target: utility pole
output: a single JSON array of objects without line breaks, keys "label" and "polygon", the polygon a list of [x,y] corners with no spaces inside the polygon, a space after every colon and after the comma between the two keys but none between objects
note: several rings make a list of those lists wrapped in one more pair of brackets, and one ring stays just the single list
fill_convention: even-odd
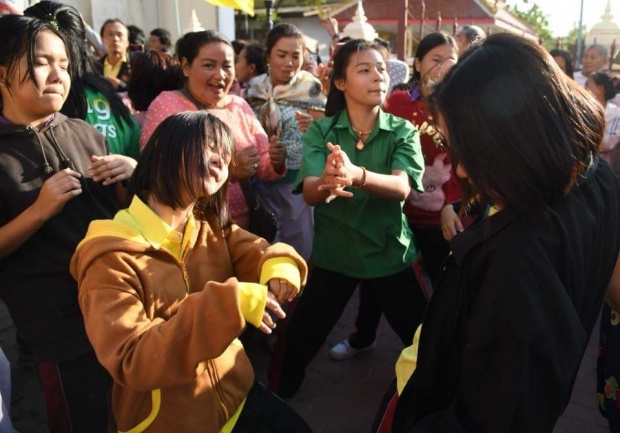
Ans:
[{"label": "utility pole", "polygon": [[575,68],[577,69],[581,67],[582,45],[583,45],[582,41],[583,15],[584,4],[584,0],[581,0],[579,26],[578,31],[577,44],[575,64]]}]

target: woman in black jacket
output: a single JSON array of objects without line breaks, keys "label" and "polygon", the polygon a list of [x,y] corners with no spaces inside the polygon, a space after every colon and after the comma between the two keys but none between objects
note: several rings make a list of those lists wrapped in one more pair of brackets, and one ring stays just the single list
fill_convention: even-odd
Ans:
[{"label": "woman in black jacket", "polygon": [[597,155],[604,130],[603,112],[596,101],[570,80],[565,80],[552,58],[538,44],[508,34],[496,34],[468,51],[437,88],[432,101],[440,130],[457,166],[457,173],[472,184],[482,202],[494,204],[491,214],[451,240],[452,254],[444,267],[413,347],[404,350],[397,364],[398,395],[393,398],[388,411],[380,431],[407,432],[550,432],[569,400],[576,375],[614,270],[620,267],[620,183],[608,164]]}]

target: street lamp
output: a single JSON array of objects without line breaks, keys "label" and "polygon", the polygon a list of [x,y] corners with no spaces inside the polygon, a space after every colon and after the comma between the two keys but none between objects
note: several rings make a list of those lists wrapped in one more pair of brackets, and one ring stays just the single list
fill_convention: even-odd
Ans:
[{"label": "street lamp", "polygon": [[266,27],[269,32],[273,27],[272,11],[273,5],[273,0],[264,0],[264,3],[266,11]]}]

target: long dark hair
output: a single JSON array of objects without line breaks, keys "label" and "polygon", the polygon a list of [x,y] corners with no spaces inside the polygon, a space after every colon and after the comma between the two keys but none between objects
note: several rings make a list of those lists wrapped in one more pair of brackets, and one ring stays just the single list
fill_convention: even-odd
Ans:
[{"label": "long dark hair", "polygon": [[[86,40],[84,24],[78,11],[72,6],[57,2],[44,0],[26,9],[24,15],[34,17],[47,22],[55,22],[59,32],[67,42],[66,46],[71,60],[69,67],[69,72],[72,80],[70,93],[61,110],[63,114],[73,118],[85,119],[88,111],[88,107],[85,90],[86,87],[91,87],[102,93],[109,102],[112,114],[118,119],[122,118],[127,124],[132,121],[131,113],[108,81],[98,73],[95,60],[88,47]],[[123,123],[119,122],[123,128]]]},{"label": "long dark hair", "polygon": [[135,110],[142,111],[146,111],[151,103],[162,91],[175,90],[180,89],[183,85],[184,81],[179,62],[176,58],[169,55],[161,51],[153,50],[147,50],[146,52],[138,54],[131,62],[131,68],[132,72],[128,82],[128,96]]},{"label": "long dark hair", "polygon": [[252,44],[246,45],[242,51],[245,51],[246,62],[255,66],[255,74],[256,76],[264,74],[266,70],[265,67],[265,50],[260,44],[254,43]]},{"label": "long dark hair", "polygon": [[18,77],[22,83],[29,79],[36,85],[34,66],[34,56],[37,38],[42,31],[50,31],[60,38],[64,43],[70,63],[72,61],[66,38],[61,32],[59,32],[54,24],[49,22],[30,17],[15,15],[4,15],[0,17],[0,39],[2,42],[2,49],[0,49],[0,65],[6,68],[5,77],[0,77],[3,81],[6,88],[10,93],[10,79],[14,74],[19,72],[19,64],[22,57],[26,55],[27,61],[27,68],[22,77]]},{"label": "long dark hair", "polygon": [[197,218],[205,220],[210,216],[216,217],[221,227],[225,229],[232,223],[228,214],[227,197],[228,179],[217,193],[211,196],[204,196],[203,187],[204,179],[210,176],[208,170],[208,152],[213,151],[233,162],[235,153],[235,143],[233,135],[229,127],[216,117],[203,111],[177,113],[165,119],[155,130],[142,151],[128,187],[130,197],[137,195],[144,203],[151,196],[161,203],[174,209],[186,206],[190,203],[183,203],[180,191],[186,191],[192,201],[196,200],[195,213]]},{"label": "long dark hair", "polygon": [[612,78],[604,72],[595,72],[588,76],[587,80],[591,80],[597,85],[603,87],[605,101],[608,101],[614,98],[616,94],[616,90],[613,84]]},{"label": "long dark hair", "polygon": [[363,39],[352,39],[339,48],[333,59],[333,67],[330,79],[330,90],[327,98],[325,114],[329,117],[335,115],[346,108],[346,102],[344,92],[338,89],[335,84],[335,80],[346,79],[346,70],[349,64],[350,59],[353,54],[363,51],[370,50],[376,50],[382,57],[385,52],[384,48],[375,42],[368,41]]},{"label": "long dark hair", "polygon": [[430,99],[431,108],[447,128],[448,144],[454,163],[461,163],[481,198],[502,205],[519,213],[533,213],[545,207],[568,192],[588,168],[602,140],[604,129],[604,117],[602,109],[595,99],[571,80],[566,80],[549,55],[540,45],[517,36],[506,34],[498,34],[487,37],[480,45],[469,49],[437,87]]},{"label": "long dark hair", "polygon": [[574,72],[572,56],[569,51],[558,49],[552,49],[549,54],[553,57],[560,57],[564,59],[565,65],[565,74],[571,78],[574,78]]},{"label": "long dark hair", "polygon": [[[423,37],[419,44],[414,57],[420,62],[421,62],[428,53],[433,49],[439,46],[446,45],[451,45],[457,53],[458,51],[458,47],[455,39],[451,36],[443,32],[432,32]],[[415,87],[418,83],[421,77],[420,72],[415,69],[409,83],[411,88]]]}]

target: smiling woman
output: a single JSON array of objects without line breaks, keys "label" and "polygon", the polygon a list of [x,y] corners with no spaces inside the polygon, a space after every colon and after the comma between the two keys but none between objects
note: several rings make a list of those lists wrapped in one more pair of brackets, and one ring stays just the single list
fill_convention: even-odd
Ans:
[{"label": "smiling woman", "polygon": [[251,364],[237,338],[250,323],[269,335],[276,326],[270,314],[285,317],[279,303],[292,300],[299,292],[306,275],[306,264],[290,246],[282,244],[270,246],[265,241],[233,224],[227,212],[228,167],[235,151],[231,129],[214,116],[204,112],[183,112],[168,117],[156,128],[142,154],[129,186],[132,197],[131,205],[111,219],[94,222],[73,257],[71,271],[79,283],[79,300],[86,319],[85,325],[96,352],[113,378],[112,407],[119,431],[162,432],[195,431],[253,433],[258,431],[307,433],[311,430],[294,411],[256,382]]},{"label": "smiling woman", "polygon": [[249,227],[248,206],[238,181],[257,175],[260,180],[271,180],[281,178],[285,168],[284,154],[272,151],[282,146],[274,140],[270,143],[265,132],[245,100],[237,96],[228,94],[235,77],[234,60],[234,52],[230,41],[216,31],[205,31],[188,33],[178,41],[176,49],[185,79],[185,86],[179,91],[162,92],[150,105],[142,128],[141,144],[143,148],[155,129],[164,119],[177,112],[204,110],[224,121],[232,129],[235,141],[236,155],[231,167],[231,183],[229,191],[228,204],[232,218],[236,223],[245,228]]}]

